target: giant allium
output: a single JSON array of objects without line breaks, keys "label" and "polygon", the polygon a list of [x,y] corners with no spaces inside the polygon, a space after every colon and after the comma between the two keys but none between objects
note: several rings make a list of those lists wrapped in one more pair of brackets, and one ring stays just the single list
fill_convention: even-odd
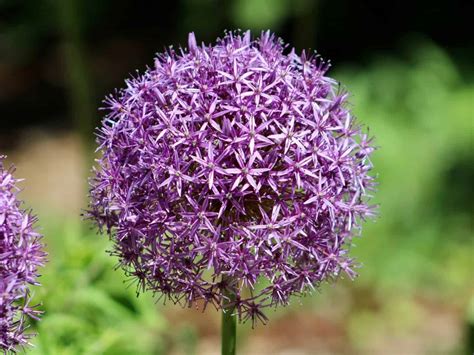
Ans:
[{"label": "giant allium", "polygon": [[352,236],[360,230],[360,219],[373,214],[367,200],[375,182],[368,174],[372,167],[368,157],[374,149],[367,135],[362,133],[348,107],[346,94],[334,79],[326,76],[329,65],[315,56],[297,55],[293,49],[286,54],[286,46],[267,31],[254,41],[248,32],[242,35],[230,33],[213,45],[197,45],[194,34],[190,34],[188,49],[176,51],[171,48],[165,53],[157,55],[153,67],[126,81],[126,87],[105,100],[108,112],[97,134],[101,156],[91,182],[91,200],[89,214],[100,227],[105,227],[114,243],[114,251],[127,273],[138,281],[139,290],[151,290],[183,305],[195,304],[200,299],[204,306],[210,303],[219,308],[227,294],[235,294],[232,300],[241,320],[266,320],[261,308],[288,304],[291,295],[301,295],[344,272],[351,277],[355,275],[353,261],[348,255]]},{"label": "giant allium", "polygon": [[26,332],[28,318],[37,319],[40,313],[35,306],[30,305],[31,298],[29,289],[30,285],[37,285],[38,269],[45,260],[45,254],[42,250],[41,237],[34,229],[35,217],[22,208],[22,204],[17,198],[18,188],[16,179],[12,176],[13,168],[6,170],[3,165],[3,157],[0,156],[0,349],[5,352],[14,351],[19,347],[26,345],[32,334]]}]

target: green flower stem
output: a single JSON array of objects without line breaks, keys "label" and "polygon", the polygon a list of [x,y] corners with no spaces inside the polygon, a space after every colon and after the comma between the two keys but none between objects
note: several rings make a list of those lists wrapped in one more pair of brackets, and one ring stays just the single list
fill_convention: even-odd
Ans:
[{"label": "green flower stem", "polygon": [[235,300],[235,293],[231,292],[225,292],[224,295],[229,298],[223,300],[222,309],[222,321],[221,338],[222,346],[221,351],[222,355],[235,355],[236,351],[236,323],[237,316],[235,313],[235,308],[233,304],[232,304]]}]

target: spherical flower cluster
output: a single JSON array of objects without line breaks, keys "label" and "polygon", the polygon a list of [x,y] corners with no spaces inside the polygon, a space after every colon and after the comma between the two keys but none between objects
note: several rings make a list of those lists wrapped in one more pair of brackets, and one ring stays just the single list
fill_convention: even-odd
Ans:
[{"label": "spherical flower cluster", "polygon": [[21,208],[21,203],[16,196],[18,189],[16,185],[17,181],[12,175],[13,169],[5,169],[2,162],[4,158],[0,156],[0,347],[4,352],[15,351],[17,347],[26,345],[32,334],[25,333],[27,326],[26,322],[28,318],[38,319],[40,313],[35,306],[30,305],[30,299],[29,285],[37,285],[38,269],[45,262],[45,254],[42,250],[41,237],[34,229],[35,217]]},{"label": "spherical flower cluster", "polygon": [[347,106],[348,94],[341,90],[337,82],[325,75],[329,65],[315,56],[297,55],[293,49],[285,55],[286,47],[268,31],[255,40],[248,33],[229,33],[214,45],[199,45],[191,32],[187,50],[170,50],[157,56],[153,67],[126,81],[126,87],[105,100],[108,112],[98,132],[99,150],[102,154],[91,182],[89,216],[109,233],[122,266],[139,283],[139,290],[152,290],[178,303],[190,306],[198,301],[220,307],[228,294],[235,294],[232,300],[241,321],[266,319],[261,308],[288,304],[291,295],[300,295],[337,276],[343,271],[351,277],[355,275],[352,259],[348,255],[351,239],[360,226],[359,221],[373,213],[367,202],[374,185],[369,157],[373,149],[371,141],[356,123]]}]

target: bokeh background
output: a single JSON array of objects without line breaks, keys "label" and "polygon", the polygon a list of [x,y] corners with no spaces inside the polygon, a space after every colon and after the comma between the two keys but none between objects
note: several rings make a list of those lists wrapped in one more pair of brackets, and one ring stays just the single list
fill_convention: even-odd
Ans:
[{"label": "bokeh background", "polygon": [[363,264],[356,282],[341,281],[336,285],[325,285],[309,298],[294,299],[291,306],[270,313],[270,323],[252,330],[248,324],[239,328],[239,354],[471,354],[474,350],[474,299],[473,190],[474,174],[472,140],[474,95],[472,28],[469,24],[474,8],[469,2],[424,0],[399,2],[335,0],[187,0],[165,1],[87,0],[0,0],[0,151],[18,166],[17,176],[25,178],[21,195],[39,215],[51,262],[43,269],[42,287],[35,289],[35,297],[43,302],[45,314],[41,322],[31,326],[39,331],[32,354],[219,354],[219,314],[214,310],[201,311],[156,303],[149,295],[136,296],[133,285],[128,285],[122,273],[113,269],[117,261],[107,255],[110,243],[81,221],[80,213],[86,206],[87,177],[93,158],[93,129],[100,121],[101,98],[124,84],[123,79],[153,63],[153,55],[169,45],[186,45],[188,31],[194,31],[199,41],[211,42],[226,29],[252,29],[255,36],[263,29],[270,29],[300,50],[311,47],[334,64],[329,74],[340,80],[353,95],[354,113],[369,126],[379,147],[373,158],[380,185],[375,201],[381,205],[378,220],[367,223],[354,253]]}]

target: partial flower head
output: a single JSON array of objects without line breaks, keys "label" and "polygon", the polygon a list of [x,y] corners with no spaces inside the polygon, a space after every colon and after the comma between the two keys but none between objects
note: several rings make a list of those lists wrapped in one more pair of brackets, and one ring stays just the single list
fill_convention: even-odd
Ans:
[{"label": "partial flower head", "polygon": [[89,216],[109,233],[122,266],[139,284],[139,289],[153,291],[184,305],[190,305],[199,301],[219,307],[228,291],[236,293],[234,304],[241,319],[266,319],[261,308],[288,304],[291,295],[300,295],[345,272],[350,277],[355,276],[353,260],[348,256],[352,236],[359,231],[361,219],[372,215],[372,208],[368,206],[369,193],[374,185],[369,157],[373,150],[372,142],[356,123],[347,105],[348,94],[341,89],[337,82],[326,75],[329,65],[316,56],[298,55],[270,33],[265,31],[256,41],[248,33],[229,33],[213,45],[198,45],[193,33],[189,35],[188,49],[176,51],[172,48],[156,57],[153,67],[126,81],[126,87],[106,99],[107,114],[98,133],[101,155],[91,183]]},{"label": "partial flower head", "polygon": [[30,285],[37,285],[38,269],[45,261],[45,254],[42,250],[41,237],[33,228],[37,218],[22,208],[22,202],[17,199],[18,190],[17,181],[13,176],[14,169],[5,169],[3,165],[4,157],[0,156],[0,349],[5,352],[14,351],[19,347],[27,345],[32,333],[25,333],[29,317],[38,320],[41,312],[34,306],[30,305],[31,298],[29,289]]}]

